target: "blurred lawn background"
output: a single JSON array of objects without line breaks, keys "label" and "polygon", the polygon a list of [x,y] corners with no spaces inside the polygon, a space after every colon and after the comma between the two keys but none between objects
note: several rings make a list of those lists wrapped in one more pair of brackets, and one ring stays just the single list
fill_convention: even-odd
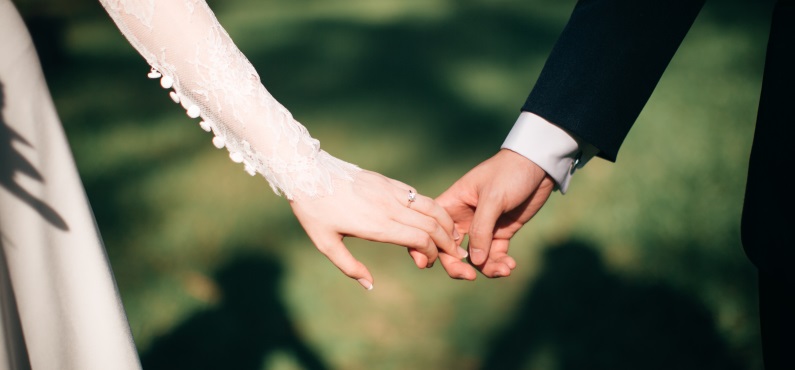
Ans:
[{"label": "blurred lawn background", "polygon": [[[596,159],[577,175],[567,195],[554,194],[541,213],[514,238],[511,249],[519,264],[511,278],[470,282],[450,280],[440,266],[417,271],[403,249],[355,240],[345,242],[375,275],[375,290],[366,293],[316,251],[292,215],[286,201],[274,195],[262,177],[251,177],[210,144],[211,137],[174,105],[157,82],[145,79],[149,68],[125,41],[96,1],[89,0],[17,0],[38,44],[45,71],[108,251],[138,349],[147,368],[298,369],[761,369],[757,318],[755,274],[740,245],[739,222],[772,2],[714,1],[703,10],[621,150],[617,165]],[[210,3],[222,24],[256,67],[266,87],[333,155],[414,185],[422,193],[433,197],[499,148],[575,3],[571,0],[332,0],[218,0]]]}]

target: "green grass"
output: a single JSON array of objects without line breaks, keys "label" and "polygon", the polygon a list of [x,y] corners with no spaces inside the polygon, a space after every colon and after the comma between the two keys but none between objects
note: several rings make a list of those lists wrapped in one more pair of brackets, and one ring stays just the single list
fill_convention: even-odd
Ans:
[{"label": "green grass", "polygon": [[[656,368],[662,364],[678,364],[677,368],[696,368],[703,356],[710,356],[720,368],[760,369],[754,269],[743,255],[739,239],[739,221],[766,41],[768,5],[731,5],[720,9],[714,4],[704,9],[629,136],[615,165],[596,159],[575,177],[568,195],[555,194],[538,216],[515,238],[512,249],[519,265],[511,278],[465,282],[448,279],[439,265],[428,271],[417,271],[403,249],[350,239],[346,244],[374,273],[376,290],[366,293],[317,253],[281,198],[275,197],[262,177],[252,178],[210,145],[210,137],[172,103],[157,83],[145,80],[147,67],[94,5],[64,23],[64,60],[44,66],[110,257],[138,348],[144,356],[158,343],[155,339],[191,326],[208,338],[223,337],[214,325],[201,326],[202,315],[222,315],[233,289],[245,291],[251,311],[278,322],[289,322],[309,352],[300,352],[275,330],[232,333],[236,345],[268,341],[253,352],[264,368],[294,369],[313,356],[334,369],[474,369],[498,364],[493,356],[502,356],[502,368],[563,369],[584,362],[614,368]],[[331,154],[414,185],[421,193],[436,196],[472,166],[498,150],[574,3],[550,1],[276,1],[212,1],[220,20],[260,73],[267,88],[303,123]],[[262,275],[232,287],[223,284],[216,271],[236,266],[241,255],[262,268]],[[498,344],[521,343],[516,351],[499,352]],[[221,358],[233,369],[240,358]]]}]

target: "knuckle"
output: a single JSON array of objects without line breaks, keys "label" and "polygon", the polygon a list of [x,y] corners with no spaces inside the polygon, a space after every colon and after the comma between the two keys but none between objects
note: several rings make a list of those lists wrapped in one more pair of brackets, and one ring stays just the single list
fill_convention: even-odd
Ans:
[{"label": "knuckle", "polygon": [[476,228],[472,230],[471,230],[469,235],[471,239],[483,240],[484,239],[491,239],[493,235],[491,232],[486,230]]},{"label": "knuckle", "polygon": [[316,244],[316,247],[320,253],[327,257],[331,258],[333,253],[333,248],[325,244]]},{"label": "knuckle", "polygon": [[351,277],[355,277],[359,275],[360,268],[360,263],[354,259],[338,259],[333,261],[336,266],[341,272],[347,276]]},{"label": "knuckle", "polygon": [[356,277],[356,273],[355,269],[354,269],[349,266],[346,265],[342,266],[338,266],[341,272],[347,276],[352,277]]},{"label": "knuckle", "polygon": [[430,249],[431,246],[434,245],[432,239],[428,234],[422,233],[416,233],[412,238],[412,245],[418,248],[423,250]]}]

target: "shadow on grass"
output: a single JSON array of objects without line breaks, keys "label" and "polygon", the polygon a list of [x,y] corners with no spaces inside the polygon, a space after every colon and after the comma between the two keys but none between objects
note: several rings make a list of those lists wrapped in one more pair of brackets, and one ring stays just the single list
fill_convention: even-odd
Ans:
[{"label": "shadow on grass", "polygon": [[579,241],[571,241],[545,250],[542,271],[521,301],[516,316],[496,337],[483,362],[483,369],[524,369],[529,362],[539,368],[552,368],[562,370],[587,369],[716,369],[729,370],[741,368],[717,329],[712,314],[698,300],[660,282],[649,283],[625,280],[609,272],[593,246]]},{"label": "shadow on grass", "polygon": [[192,315],[167,334],[155,339],[148,351],[142,354],[143,368],[147,370],[164,369],[222,369],[255,370],[260,369],[266,356],[277,351],[289,352],[303,369],[320,370],[328,368],[318,354],[304,341],[294,325],[278,291],[282,274],[282,267],[276,260],[260,255],[248,254],[237,256],[221,267],[215,275],[215,280],[220,289],[221,303],[215,307]]}]

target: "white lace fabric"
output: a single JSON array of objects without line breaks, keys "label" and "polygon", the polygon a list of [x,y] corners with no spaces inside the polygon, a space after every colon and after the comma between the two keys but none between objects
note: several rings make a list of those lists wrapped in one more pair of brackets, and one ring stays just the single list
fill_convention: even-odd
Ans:
[{"label": "white lace fabric", "polygon": [[186,110],[189,117],[201,119],[200,126],[214,134],[213,143],[218,148],[228,148],[232,161],[243,164],[245,171],[252,175],[259,173],[266,178],[275,192],[290,199],[328,195],[333,192],[335,180],[351,181],[359,168],[332,156],[320,149],[319,143],[263,86],[255,69],[235,45],[204,0],[99,0],[122,33],[151,66],[150,78],[159,78],[162,88],[173,89],[169,96]]}]

